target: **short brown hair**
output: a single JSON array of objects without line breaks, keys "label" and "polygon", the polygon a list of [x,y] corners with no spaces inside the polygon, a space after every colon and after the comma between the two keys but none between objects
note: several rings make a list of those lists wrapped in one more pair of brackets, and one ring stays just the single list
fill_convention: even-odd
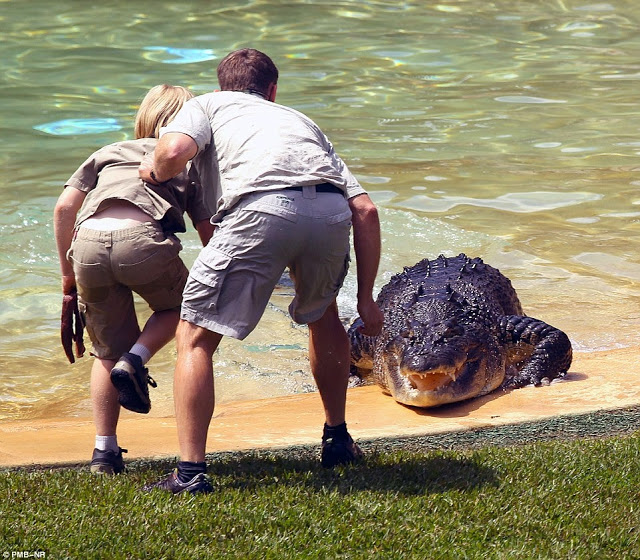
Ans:
[{"label": "short brown hair", "polygon": [[270,58],[265,54],[255,49],[246,48],[230,52],[219,64],[217,70],[218,80],[221,90],[236,91],[254,90],[266,95],[270,85],[278,83],[278,69]]},{"label": "short brown hair", "polygon": [[136,139],[143,138],[158,138],[159,134],[160,128],[167,125],[175,116],[185,102],[193,97],[192,93],[184,87],[164,84],[151,88],[142,101],[136,115],[134,131]]}]

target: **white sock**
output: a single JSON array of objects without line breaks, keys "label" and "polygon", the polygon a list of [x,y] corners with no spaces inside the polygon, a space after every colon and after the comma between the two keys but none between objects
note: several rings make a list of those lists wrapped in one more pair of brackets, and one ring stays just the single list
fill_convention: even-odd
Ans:
[{"label": "white sock", "polygon": [[144,366],[152,357],[150,352],[143,344],[136,343],[131,347],[130,353],[138,355],[141,359]]},{"label": "white sock", "polygon": [[95,440],[95,448],[101,451],[112,451],[118,454],[119,448],[117,441],[117,435],[107,436],[102,436],[96,435]]}]

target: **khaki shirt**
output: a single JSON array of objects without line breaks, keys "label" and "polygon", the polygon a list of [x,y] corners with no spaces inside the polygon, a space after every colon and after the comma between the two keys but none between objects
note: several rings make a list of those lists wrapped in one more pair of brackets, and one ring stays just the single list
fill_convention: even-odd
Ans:
[{"label": "khaki shirt", "polygon": [[200,221],[210,219],[215,212],[215,201],[207,189],[203,189],[195,174],[186,170],[165,184],[156,186],[143,182],[138,175],[138,168],[144,155],[154,150],[157,141],[154,137],[115,143],[104,147],[92,154],[78,169],[65,184],[88,194],[76,218],[76,227],[99,211],[108,207],[113,200],[124,200],[132,203],[162,225],[164,231],[168,234],[186,231],[184,213],[187,212],[194,225]]},{"label": "khaki shirt", "polygon": [[193,161],[203,184],[213,191],[218,202],[218,211],[222,213],[235,205],[243,195],[265,190],[272,190],[330,182],[342,189],[347,199],[366,192],[336,153],[330,141],[313,121],[298,111],[266,100],[257,95],[232,91],[220,91],[199,96],[188,101],[175,118],[161,133],[178,132],[189,135],[198,145],[198,152]]}]

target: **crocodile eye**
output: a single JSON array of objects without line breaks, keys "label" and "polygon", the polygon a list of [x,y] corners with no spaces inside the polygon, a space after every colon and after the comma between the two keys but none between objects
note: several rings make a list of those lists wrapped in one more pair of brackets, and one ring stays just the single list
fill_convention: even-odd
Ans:
[{"label": "crocodile eye", "polygon": [[404,338],[409,338],[414,335],[413,334],[413,330],[411,326],[410,325],[406,325],[399,333],[400,336]]},{"label": "crocodile eye", "polygon": [[462,327],[458,325],[453,325],[455,326],[448,326],[444,332],[443,335],[444,338],[454,338],[452,337],[463,335],[464,331]]},{"label": "crocodile eye", "polygon": [[401,336],[406,339],[416,339],[417,333],[421,331],[422,327],[419,323],[414,320],[408,320],[404,328],[400,333],[400,337]]}]

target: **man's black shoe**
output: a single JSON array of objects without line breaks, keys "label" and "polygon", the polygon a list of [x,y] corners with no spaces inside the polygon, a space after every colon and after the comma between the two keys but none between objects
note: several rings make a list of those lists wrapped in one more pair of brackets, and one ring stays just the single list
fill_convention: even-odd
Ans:
[{"label": "man's black shoe", "polygon": [[90,472],[98,474],[107,474],[109,475],[118,474],[125,471],[125,467],[122,454],[127,452],[127,449],[119,448],[117,453],[110,450],[102,451],[95,448],[93,452],[92,459],[90,465]]},{"label": "man's black shoe", "polygon": [[187,483],[183,483],[178,479],[177,468],[165,478],[157,482],[145,486],[141,489],[146,492],[157,489],[175,494],[186,492],[193,494],[204,493],[209,493],[214,490],[206,474],[200,473],[195,476]]},{"label": "man's black shoe", "polygon": [[327,434],[326,428],[322,438],[321,461],[322,466],[326,468],[332,468],[338,465],[353,463],[362,459],[363,453],[359,446],[353,440],[349,433],[345,431],[336,435]]},{"label": "man's black shoe", "polygon": [[119,402],[123,407],[134,412],[143,413],[148,413],[151,407],[148,384],[155,388],[157,384],[148,374],[148,369],[143,366],[141,358],[134,354],[124,353],[109,374],[113,385],[117,388]]}]

